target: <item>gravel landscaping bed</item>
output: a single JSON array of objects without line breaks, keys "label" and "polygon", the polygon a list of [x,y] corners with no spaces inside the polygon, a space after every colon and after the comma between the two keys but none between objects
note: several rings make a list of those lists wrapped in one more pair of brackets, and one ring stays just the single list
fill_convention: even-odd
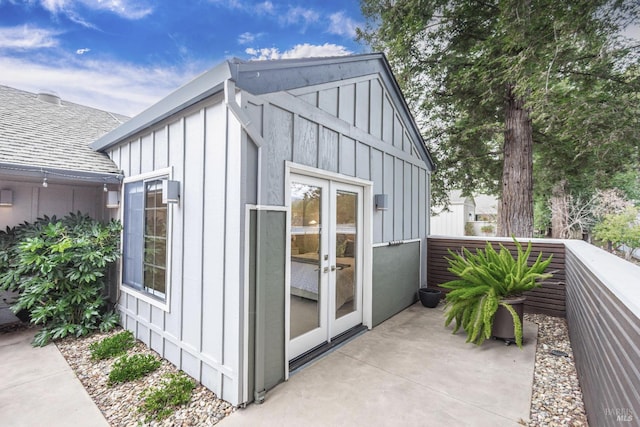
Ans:
[{"label": "gravel landscaping bed", "polygon": [[[118,329],[107,333],[96,334],[86,338],[77,339],[67,338],[56,343],[58,348],[78,377],[91,397],[112,427],[131,426],[213,426],[236,409],[230,404],[219,398],[212,392],[199,383],[194,390],[190,403],[177,410],[169,417],[159,422],[144,423],[145,415],[137,411],[141,401],[140,395],[147,387],[160,385],[165,374],[179,371],[164,358],[159,369],[140,379],[111,386],[107,385],[108,376],[112,365],[117,358],[104,360],[91,360],[89,347],[91,344],[122,331]],[[135,346],[126,353],[129,355],[138,353],[158,355],[143,344],[137,341]]]},{"label": "gravel landscaping bed", "polygon": [[[198,384],[189,405],[178,410],[168,418],[160,422],[145,423],[143,414],[139,413],[137,408],[141,401],[140,395],[146,387],[158,385],[165,374],[179,371],[165,359],[158,370],[141,379],[109,387],[106,382],[114,360],[94,361],[90,359],[90,344],[121,331],[119,329],[106,334],[98,334],[82,339],[66,339],[57,343],[58,348],[85,387],[112,427],[145,425],[156,426],[211,426],[237,409],[229,403],[218,398],[213,392]],[[530,421],[521,423],[528,426],[558,426],[577,427],[588,426],[582,395],[576,372],[565,319],[538,314],[525,314],[525,319],[538,324],[538,336],[530,417]],[[158,355],[138,341],[134,347],[127,354],[141,353]],[[551,350],[559,350],[568,356],[559,356],[551,354]]]},{"label": "gravel landscaping bed", "polygon": [[[537,343],[530,420],[525,426],[569,426],[573,427],[588,426],[581,390],[576,372],[572,350],[568,334],[567,324],[565,319],[539,314],[525,314],[525,319],[538,324],[538,339]],[[552,355],[551,350],[558,350],[567,354],[567,356]]]}]

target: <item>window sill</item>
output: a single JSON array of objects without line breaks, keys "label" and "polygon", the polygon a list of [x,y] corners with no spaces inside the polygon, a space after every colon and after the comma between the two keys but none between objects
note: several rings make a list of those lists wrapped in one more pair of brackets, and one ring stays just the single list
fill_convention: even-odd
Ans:
[{"label": "window sill", "polygon": [[170,312],[168,297],[165,301],[161,301],[148,294],[131,287],[124,284],[120,284],[120,289],[123,293],[131,296],[145,302],[162,310],[166,312]]}]

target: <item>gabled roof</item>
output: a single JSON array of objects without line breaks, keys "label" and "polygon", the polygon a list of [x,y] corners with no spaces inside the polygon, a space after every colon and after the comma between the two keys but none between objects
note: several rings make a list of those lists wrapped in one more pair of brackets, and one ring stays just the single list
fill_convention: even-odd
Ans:
[{"label": "gabled roof", "polygon": [[194,104],[210,96],[223,90],[224,81],[230,79],[234,81],[236,87],[255,95],[289,90],[369,75],[378,73],[390,92],[392,99],[407,126],[413,140],[419,141],[416,148],[431,170],[436,169],[434,164],[387,61],[384,55],[380,53],[319,58],[290,59],[263,61],[244,61],[237,59],[228,60],[199,76],[91,145],[95,150],[104,150],[123,141],[137,133]]},{"label": "gabled roof", "polygon": [[0,172],[19,175],[48,174],[49,178],[57,176],[64,178],[111,182],[105,179],[119,174],[118,167],[104,154],[92,150],[89,144],[125,122],[128,117],[65,101],[52,94],[36,94],[0,85]]}]

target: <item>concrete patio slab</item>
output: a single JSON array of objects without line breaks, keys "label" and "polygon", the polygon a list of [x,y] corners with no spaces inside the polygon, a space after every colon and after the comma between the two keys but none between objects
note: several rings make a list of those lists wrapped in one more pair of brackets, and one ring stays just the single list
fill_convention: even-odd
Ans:
[{"label": "concrete patio slab", "polygon": [[55,345],[51,344],[41,348],[35,348],[30,345],[37,330],[31,329],[0,335],[0,425],[15,427],[43,426],[52,427],[82,426],[93,427],[109,427],[107,421],[91,399]]},{"label": "concrete patio slab", "polygon": [[220,423],[221,427],[246,426],[441,426],[517,426],[519,421],[529,419],[537,332],[537,325],[525,321],[525,342],[522,350],[498,341],[487,341],[481,346],[465,343],[466,336],[462,333],[452,334],[452,327],[444,328],[443,308],[428,309],[416,304],[303,369],[267,393],[266,400],[262,405],[249,405],[246,409],[237,411]]}]

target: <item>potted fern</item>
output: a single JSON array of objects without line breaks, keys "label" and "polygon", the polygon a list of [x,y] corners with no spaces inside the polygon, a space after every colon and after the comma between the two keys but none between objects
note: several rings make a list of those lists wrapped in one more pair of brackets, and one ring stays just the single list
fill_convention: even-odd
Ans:
[{"label": "potted fern", "polygon": [[459,277],[440,286],[451,291],[446,295],[445,313],[446,317],[445,323],[446,327],[455,319],[454,334],[461,328],[467,333],[467,341],[480,345],[484,340],[492,337],[503,339],[508,343],[515,342],[521,349],[522,345],[522,311],[524,299],[521,293],[539,287],[540,281],[550,278],[552,274],[544,272],[551,261],[552,255],[543,261],[541,252],[530,267],[528,261],[532,248],[530,241],[525,252],[520,243],[514,239],[517,250],[515,258],[501,243],[498,253],[488,241],[484,250],[478,249],[475,254],[464,248],[461,255],[448,250],[452,258],[446,258],[449,263],[449,271]]}]

